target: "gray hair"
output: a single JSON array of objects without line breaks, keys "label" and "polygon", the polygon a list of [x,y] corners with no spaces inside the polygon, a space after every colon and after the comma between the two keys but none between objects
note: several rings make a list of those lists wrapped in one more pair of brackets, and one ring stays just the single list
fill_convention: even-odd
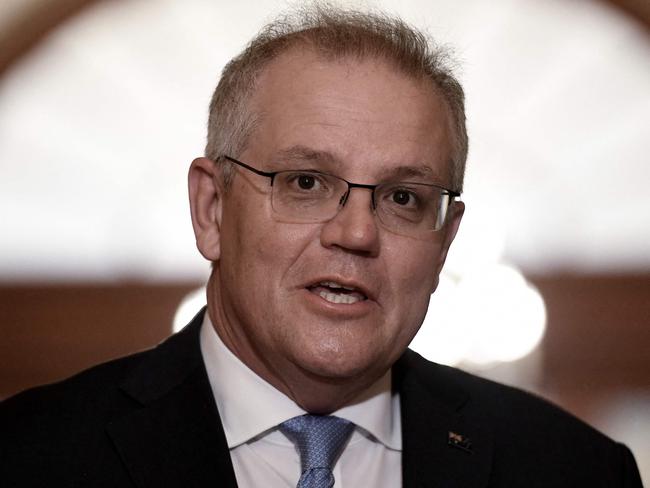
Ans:
[{"label": "gray hair", "polygon": [[[205,156],[215,161],[224,155],[236,156],[242,152],[256,126],[257,114],[251,113],[248,102],[256,87],[256,81],[261,72],[273,59],[297,46],[309,47],[322,56],[331,60],[353,57],[360,59],[376,58],[388,61],[405,74],[417,79],[429,79],[446,102],[450,112],[454,147],[451,164],[451,183],[454,190],[462,190],[468,147],[468,140],[465,122],[464,93],[462,87],[453,74],[453,64],[447,50],[434,44],[425,34],[407,24],[399,18],[383,14],[344,10],[325,5],[317,5],[280,18],[264,27],[242,52],[226,65],[210,103],[207,141]],[[232,169],[229,163],[224,169],[225,185],[230,183]]]}]

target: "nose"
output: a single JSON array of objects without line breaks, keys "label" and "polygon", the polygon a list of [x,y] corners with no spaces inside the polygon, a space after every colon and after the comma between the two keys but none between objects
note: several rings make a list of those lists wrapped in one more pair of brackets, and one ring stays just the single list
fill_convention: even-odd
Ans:
[{"label": "nose", "polygon": [[379,251],[379,231],[372,205],[372,192],[367,189],[350,189],[347,199],[343,199],[343,206],[333,218],[324,224],[320,236],[322,245],[327,248],[336,247],[346,250],[371,256],[376,256]]}]

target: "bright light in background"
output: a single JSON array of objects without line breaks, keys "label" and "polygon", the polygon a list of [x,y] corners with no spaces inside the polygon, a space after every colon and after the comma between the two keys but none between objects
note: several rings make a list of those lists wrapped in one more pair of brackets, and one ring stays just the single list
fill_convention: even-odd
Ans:
[{"label": "bright light in background", "polygon": [[462,305],[457,293],[456,282],[443,270],[438,288],[432,296],[426,318],[421,328],[410,345],[410,347],[428,359],[442,364],[455,365],[460,364],[469,352],[468,332],[465,328],[467,324],[458,321],[458,310]]},{"label": "bright light in background", "polygon": [[206,305],[206,291],[205,287],[201,287],[191,292],[183,298],[176,311],[173,321],[173,332],[176,333],[186,326],[202,307]]},{"label": "bright light in background", "polygon": [[537,290],[529,284],[518,270],[511,266],[495,263],[477,268],[470,273],[452,278],[445,274],[441,277],[440,286],[433,296],[423,325],[410,347],[429,359],[443,364],[454,365],[465,363],[479,368],[501,362],[508,362],[520,359],[531,353],[539,344],[543,336],[546,324],[546,311],[543,299]]},{"label": "bright light in background", "polygon": [[464,298],[466,306],[459,309],[459,321],[463,322],[474,329],[470,338],[471,346],[465,359],[478,364],[488,364],[492,362],[503,362],[517,360],[529,354],[541,341],[546,326],[546,312],[543,300],[538,291],[526,281],[520,272],[514,268],[503,264],[498,264],[477,269],[462,278],[457,287],[458,296]]}]

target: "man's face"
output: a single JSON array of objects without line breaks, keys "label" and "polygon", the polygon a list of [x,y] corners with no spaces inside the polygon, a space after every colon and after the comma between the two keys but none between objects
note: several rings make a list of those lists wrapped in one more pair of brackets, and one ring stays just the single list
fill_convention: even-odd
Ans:
[{"label": "man's face", "polygon": [[[343,209],[332,220],[322,223],[290,223],[278,218],[272,209],[270,180],[238,167],[230,188],[222,195],[218,251],[218,260],[209,299],[211,316],[225,342],[249,366],[281,389],[291,392],[300,378],[365,384],[383,374],[406,348],[422,322],[448,248],[462,215],[462,204],[456,204],[444,228],[424,239],[407,238],[384,229],[371,210],[371,191],[353,188]],[[351,182],[374,184],[397,178],[450,185],[451,140],[447,111],[441,98],[431,91],[430,85],[406,77],[381,60],[326,61],[310,53],[292,51],[274,60],[259,78],[251,109],[262,116],[244,152],[233,156],[265,172],[287,169],[313,169],[339,176]],[[334,303],[331,295],[321,293],[327,283],[354,288],[355,303]],[[409,167],[423,174],[414,177]]]}]

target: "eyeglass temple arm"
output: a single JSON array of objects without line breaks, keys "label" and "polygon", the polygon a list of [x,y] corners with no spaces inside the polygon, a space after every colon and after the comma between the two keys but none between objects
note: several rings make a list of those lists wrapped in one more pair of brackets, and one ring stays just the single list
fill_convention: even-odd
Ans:
[{"label": "eyeglass temple arm", "polygon": [[267,172],[257,169],[242,162],[236,159],[226,155],[221,156],[227,160],[238,165],[243,167],[261,176],[269,177],[273,180],[277,172]]}]

